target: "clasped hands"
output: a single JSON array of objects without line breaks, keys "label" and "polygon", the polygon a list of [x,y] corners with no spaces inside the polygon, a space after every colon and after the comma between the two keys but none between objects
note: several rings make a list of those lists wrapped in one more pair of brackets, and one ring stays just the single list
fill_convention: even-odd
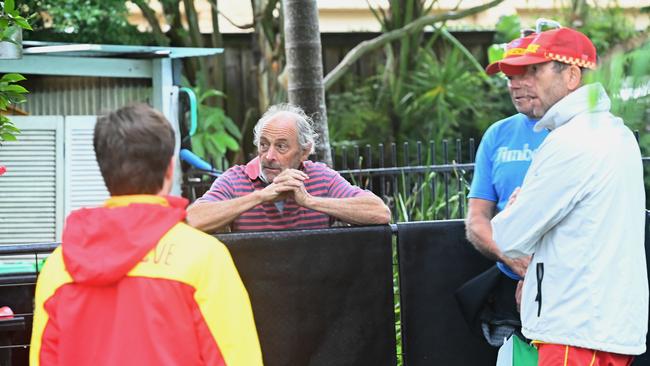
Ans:
[{"label": "clasped hands", "polygon": [[299,205],[305,207],[308,200],[311,196],[307,191],[304,185],[304,181],[309,178],[307,174],[302,171],[295,169],[285,169],[273,179],[273,182],[260,191],[258,191],[263,202],[273,202],[286,199],[287,198],[292,198]]}]

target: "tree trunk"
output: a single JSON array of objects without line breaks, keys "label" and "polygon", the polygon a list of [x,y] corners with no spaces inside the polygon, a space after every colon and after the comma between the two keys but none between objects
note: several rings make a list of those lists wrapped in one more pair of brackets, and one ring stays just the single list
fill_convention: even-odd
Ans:
[{"label": "tree trunk", "polygon": [[302,108],[314,119],[315,129],[319,136],[315,147],[317,160],[332,166],[332,160],[330,148],[326,109],[323,82],[323,72],[320,37],[318,18],[317,0],[286,0],[283,2],[284,20],[285,48],[288,76],[288,92],[289,102]]}]

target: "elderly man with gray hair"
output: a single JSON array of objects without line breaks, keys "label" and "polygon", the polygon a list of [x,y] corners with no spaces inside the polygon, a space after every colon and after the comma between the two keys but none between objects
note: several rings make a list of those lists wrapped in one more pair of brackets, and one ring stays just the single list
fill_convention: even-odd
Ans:
[{"label": "elderly man with gray hair", "polygon": [[254,142],[258,150],[258,156],[245,165],[231,167],[213,183],[212,187],[187,210],[187,223],[205,231],[225,230],[228,226],[233,231],[249,231],[327,228],[337,219],[352,224],[387,224],[390,220],[390,211],[380,198],[370,192],[350,184],[335,171],[323,164],[306,160],[313,151],[315,136],[311,119],[298,107],[287,104],[273,105],[260,119],[254,129]]}]

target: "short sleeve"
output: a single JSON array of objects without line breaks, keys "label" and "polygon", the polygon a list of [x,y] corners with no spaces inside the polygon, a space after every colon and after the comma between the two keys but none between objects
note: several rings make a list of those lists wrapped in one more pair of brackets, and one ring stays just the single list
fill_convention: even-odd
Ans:
[{"label": "short sleeve", "polygon": [[496,191],[494,187],[492,174],[493,170],[493,164],[492,160],[493,150],[493,129],[488,129],[480,143],[477,151],[473,178],[468,198],[478,198],[496,202],[498,199]]},{"label": "short sleeve", "polygon": [[352,185],[346,180],[336,171],[332,171],[332,175],[329,179],[328,197],[333,198],[344,198],[355,197],[363,194],[370,193],[356,186]]},{"label": "short sleeve", "polygon": [[233,198],[233,186],[231,182],[231,178],[234,174],[232,170],[228,170],[214,181],[209,190],[201,197],[196,200],[197,203],[202,202],[213,202],[229,200]]}]

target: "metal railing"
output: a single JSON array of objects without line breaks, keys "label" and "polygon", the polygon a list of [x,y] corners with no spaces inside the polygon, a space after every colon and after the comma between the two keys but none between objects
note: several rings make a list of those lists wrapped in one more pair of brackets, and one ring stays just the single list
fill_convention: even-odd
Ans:
[{"label": "metal railing", "polygon": [[[432,220],[464,218],[466,213],[467,196],[473,175],[476,144],[474,139],[468,139],[465,144],[459,138],[453,141],[442,140],[439,144],[433,141],[426,143],[419,141],[414,143],[366,145],[362,147],[356,145],[332,147],[333,166],[342,176],[352,183],[373,192],[384,199],[393,214],[393,222]],[[195,170],[186,175],[184,193],[192,202],[210,188],[214,178]],[[650,161],[650,157],[643,157],[644,168]]]},{"label": "metal railing", "polygon": [[358,146],[334,148],[332,152],[334,167],[341,175],[353,183],[382,197],[391,209],[394,222],[463,218],[465,214],[465,198],[468,193],[474,167],[475,139],[469,139],[464,150],[462,140],[457,139],[452,143],[448,140],[442,140],[440,145],[433,141],[426,143],[418,141],[413,144],[406,142],[399,146],[393,143],[387,145],[379,144],[374,148],[370,145],[365,146],[362,154]]}]

